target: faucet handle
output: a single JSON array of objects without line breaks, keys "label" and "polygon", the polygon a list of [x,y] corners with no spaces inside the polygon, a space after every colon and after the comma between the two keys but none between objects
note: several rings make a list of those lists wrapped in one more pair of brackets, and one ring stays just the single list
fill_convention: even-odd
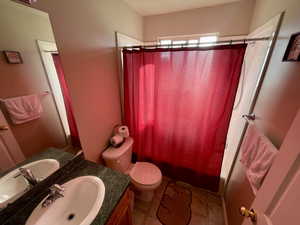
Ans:
[{"label": "faucet handle", "polygon": [[24,175],[25,176],[32,178],[30,179],[35,179],[35,177],[30,169],[21,167],[19,169],[20,173]]},{"label": "faucet handle", "polygon": [[20,174],[18,174],[18,175],[13,178],[17,178],[20,175],[22,175],[29,183],[29,184],[33,186],[37,184],[39,180],[35,177],[30,169],[21,167],[19,169]]},{"label": "faucet handle", "polygon": [[51,190],[60,191],[64,191],[64,187],[62,187],[62,186],[58,184],[55,184],[50,187]]},{"label": "faucet handle", "polygon": [[49,187],[51,194],[56,195],[58,195],[60,197],[64,197],[64,196],[63,194],[65,189],[63,189],[65,188],[57,184],[52,185],[50,188]]},{"label": "faucet handle", "polygon": [[50,193],[46,199],[42,202],[42,207],[44,208],[49,206],[50,205],[59,198],[60,198],[64,197],[64,193],[63,195],[65,188],[57,184],[55,184],[53,185],[49,188],[50,192]]}]

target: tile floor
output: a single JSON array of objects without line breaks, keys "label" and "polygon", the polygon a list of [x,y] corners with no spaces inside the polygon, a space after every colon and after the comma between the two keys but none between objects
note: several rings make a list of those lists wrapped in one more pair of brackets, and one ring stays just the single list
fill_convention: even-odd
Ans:
[{"label": "tile floor", "polygon": [[[208,191],[183,183],[185,185],[192,190],[192,206],[191,204],[192,216],[189,225],[224,225],[224,219],[221,198],[217,195]],[[156,214],[162,196],[165,188],[170,179],[164,176],[161,186],[155,191],[155,195],[152,201],[148,203],[140,200],[135,200],[134,208],[133,213],[133,225],[161,225],[160,221],[157,219]]]}]

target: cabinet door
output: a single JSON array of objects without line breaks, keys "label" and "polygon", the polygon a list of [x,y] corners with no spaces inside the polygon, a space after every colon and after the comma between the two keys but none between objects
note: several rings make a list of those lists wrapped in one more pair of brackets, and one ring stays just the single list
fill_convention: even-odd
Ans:
[{"label": "cabinet door", "polygon": [[128,188],[120,201],[114,210],[109,220],[106,224],[107,225],[132,225],[132,214],[131,205],[133,198],[133,192]]}]

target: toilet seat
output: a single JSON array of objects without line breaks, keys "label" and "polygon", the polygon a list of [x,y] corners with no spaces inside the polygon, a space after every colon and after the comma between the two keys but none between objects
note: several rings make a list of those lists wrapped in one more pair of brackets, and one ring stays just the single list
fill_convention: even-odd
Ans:
[{"label": "toilet seat", "polygon": [[134,184],[138,187],[142,187],[148,189],[154,189],[161,184],[162,176],[160,169],[155,165],[151,163],[145,162],[137,162],[130,171],[129,174],[133,183]]}]

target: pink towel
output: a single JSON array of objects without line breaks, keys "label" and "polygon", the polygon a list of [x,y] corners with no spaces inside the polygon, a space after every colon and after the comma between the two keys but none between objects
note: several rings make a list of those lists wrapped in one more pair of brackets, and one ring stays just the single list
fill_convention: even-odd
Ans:
[{"label": "pink towel", "polygon": [[254,124],[249,124],[241,149],[242,149],[240,162],[245,166],[246,170],[246,174],[252,188],[255,193],[259,189],[262,184],[263,180],[271,166],[273,162],[278,151],[274,145],[256,128]]},{"label": "pink towel", "polygon": [[4,103],[9,113],[11,119],[14,124],[20,124],[33,120],[40,118],[43,111],[43,109],[40,100],[39,95],[30,95],[26,96],[12,98],[4,99]]}]

